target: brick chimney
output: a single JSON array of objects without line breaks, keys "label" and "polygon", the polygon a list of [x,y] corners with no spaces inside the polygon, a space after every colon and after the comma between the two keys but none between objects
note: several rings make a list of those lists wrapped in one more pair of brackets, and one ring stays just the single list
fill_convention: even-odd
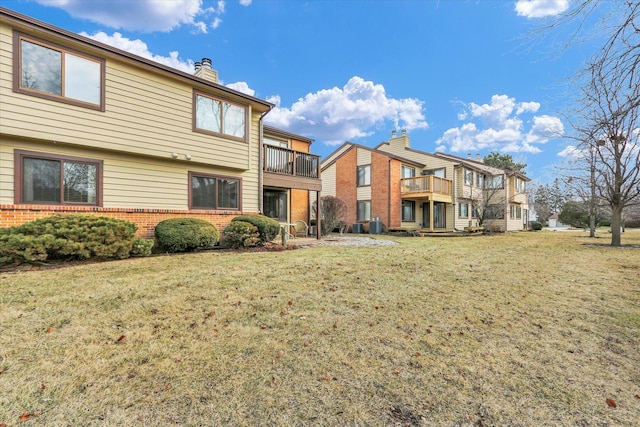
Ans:
[{"label": "brick chimney", "polygon": [[196,62],[194,65],[195,71],[194,73],[196,77],[199,77],[214,83],[218,83],[218,74],[216,70],[212,69],[212,62],[210,58],[202,58],[202,62]]}]

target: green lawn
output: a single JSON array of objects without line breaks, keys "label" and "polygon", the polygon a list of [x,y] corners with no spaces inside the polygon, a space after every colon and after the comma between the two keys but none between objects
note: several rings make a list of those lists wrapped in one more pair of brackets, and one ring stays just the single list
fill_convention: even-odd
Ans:
[{"label": "green lawn", "polygon": [[[640,425],[640,248],[607,248],[608,232],[593,241],[583,232],[538,232],[462,238],[396,238],[400,245],[380,247],[322,247],[274,252],[213,252],[147,258],[0,274],[0,425],[85,426],[246,425],[524,425]],[[640,245],[640,231],[627,231],[622,243]]]}]

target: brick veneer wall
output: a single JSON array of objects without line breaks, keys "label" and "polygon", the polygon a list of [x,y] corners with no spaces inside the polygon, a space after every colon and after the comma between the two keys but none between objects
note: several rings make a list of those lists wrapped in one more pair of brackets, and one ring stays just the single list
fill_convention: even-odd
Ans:
[{"label": "brick veneer wall", "polygon": [[255,214],[256,212],[216,211],[197,210],[199,211],[164,209],[138,209],[73,206],[27,205],[0,205],[0,227],[5,228],[15,226],[41,218],[59,214],[90,214],[126,220],[135,223],[138,227],[136,236],[146,238],[153,238],[154,229],[156,224],[161,221],[169,218],[182,217],[198,218],[206,220],[214,224],[221,233],[233,218],[241,214]]},{"label": "brick veneer wall", "polygon": [[346,223],[350,225],[356,222],[357,214],[356,187],[357,189],[357,171],[356,166],[357,164],[356,149],[351,149],[336,161],[336,196],[344,201],[347,206],[347,213],[345,218]]},{"label": "brick veneer wall", "polygon": [[371,198],[371,212],[372,218],[379,217],[385,228],[390,226],[389,203],[389,170],[390,168],[389,157],[380,153],[372,152],[371,157]]},{"label": "brick veneer wall", "polygon": [[[391,186],[389,190],[390,194],[390,211],[391,217],[389,223],[389,227],[400,227],[402,224],[402,208],[401,189],[400,180],[402,175],[401,169],[402,165],[399,160],[393,159],[390,165]],[[416,216],[418,208],[416,205]]]},{"label": "brick veneer wall", "polygon": [[309,207],[309,191],[305,190],[297,189],[291,189],[291,221],[302,220],[308,224],[310,216]]}]

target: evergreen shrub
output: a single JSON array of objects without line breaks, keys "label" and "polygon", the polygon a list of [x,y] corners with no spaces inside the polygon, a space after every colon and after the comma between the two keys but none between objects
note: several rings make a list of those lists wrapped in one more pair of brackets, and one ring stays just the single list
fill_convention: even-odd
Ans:
[{"label": "evergreen shrub", "polygon": [[219,231],[214,225],[207,221],[195,218],[172,218],[160,222],[155,226],[154,234],[156,241],[160,248],[169,252],[186,252],[198,249],[205,249],[214,247],[219,242]]}]

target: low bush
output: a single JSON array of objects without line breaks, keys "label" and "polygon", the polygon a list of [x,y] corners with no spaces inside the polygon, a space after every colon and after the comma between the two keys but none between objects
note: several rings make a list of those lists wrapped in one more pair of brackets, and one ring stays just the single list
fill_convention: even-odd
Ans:
[{"label": "low bush", "polygon": [[160,248],[169,252],[185,252],[200,249],[205,249],[214,247],[219,242],[219,231],[214,225],[207,221],[195,218],[172,218],[160,222],[155,226],[154,235]]},{"label": "low bush", "polygon": [[280,224],[274,219],[261,215],[241,215],[232,219],[232,223],[237,221],[246,222],[255,226],[258,230],[260,242],[264,243],[272,241],[280,232]]},{"label": "low bush", "polygon": [[93,258],[113,258],[120,259],[129,257],[135,237],[136,225],[130,222],[118,219],[88,215],[71,214],[73,215],[56,215],[40,219],[14,227],[0,230],[0,263],[45,261],[50,260],[77,260]]},{"label": "low bush", "polygon": [[133,257],[144,257],[152,255],[152,249],[154,245],[154,241],[147,239],[138,238],[134,240],[130,254]]},{"label": "low bush", "polygon": [[257,246],[260,241],[259,235],[257,227],[247,222],[241,221],[233,221],[224,229],[221,244],[223,247],[236,249],[241,248]]},{"label": "low bush", "polygon": [[539,231],[543,229],[542,223],[535,221],[530,221],[529,224],[529,228],[534,231]]}]

